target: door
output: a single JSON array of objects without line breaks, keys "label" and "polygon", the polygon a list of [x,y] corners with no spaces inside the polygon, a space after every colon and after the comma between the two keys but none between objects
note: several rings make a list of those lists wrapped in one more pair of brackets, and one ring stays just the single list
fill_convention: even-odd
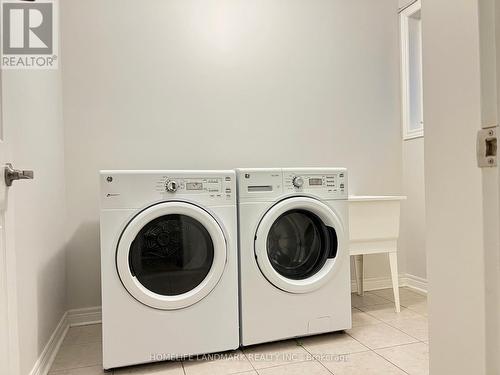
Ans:
[{"label": "door", "polygon": [[135,299],[149,307],[166,310],[182,309],[196,303],[205,297],[213,290],[223,274],[227,258],[225,237],[222,228],[211,214],[196,205],[184,202],[164,202],[147,208],[134,217],[125,228],[118,243],[116,256],[117,270],[124,287]]},{"label": "door", "polygon": [[280,202],[271,208],[264,216],[259,224],[256,234],[255,243],[255,254],[259,268],[268,281],[281,290],[292,293],[306,293],[314,291],[324,285],[332,276],[338,268],[338,252],[346,250],[343,224],[335,212],[325,204],[315,199],[304,197],[293,197]]},{"label": "door", "polygon": [[[499,350],[499,280],[498,172],[496,168],[478,168],[476,157],[476,136],[481,128],[494,128],[498,123],[497,97],[499,37],[498,1],[447,1],[422,1],[423,41],[423,85],[424,91],[426,211],[427,232],[426,236],[429,302],[430,352],[430,374],[500,374]],[[495,32],[498,45],[495,49]]]},{"label": "door", "polygon": [[2,73],[0,69],[0,333],[0,374],[17,374],[19,370],[19,354],[17,324],[16,265],[14,247],[14,220],[11,194],[9,192],[15,180],[24,179],[33,179],[33,171],[26,171],[16,170],[8,163],[11,159],[11,141],[8,136],[13,134],[12,129],[7,130],[4,119],[3,104],[3,86]]}]

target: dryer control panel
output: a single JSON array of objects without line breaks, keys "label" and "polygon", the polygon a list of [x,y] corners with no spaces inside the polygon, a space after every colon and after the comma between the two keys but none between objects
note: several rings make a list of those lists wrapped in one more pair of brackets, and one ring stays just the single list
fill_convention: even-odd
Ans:
[{"label": "dryer control panel", "polygon": [[214,197],[222,197],[223,194],[232,194],[233,192],[230,184],[225,184],[225,182],[231,182],[231,177],[224,178],[220,177],[199,177],[185,178],[166,175],[159,178],[156,184],[155,188],[158,192],[162,192],[192,195],[205,194]]}]

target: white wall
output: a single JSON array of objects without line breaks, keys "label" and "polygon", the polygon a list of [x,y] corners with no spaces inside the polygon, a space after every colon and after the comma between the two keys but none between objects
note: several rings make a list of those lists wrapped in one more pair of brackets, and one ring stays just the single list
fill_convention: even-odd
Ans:
[{"label": "white wall", "polygon": [[[347,166],[350,170],[351,194],[388,194],[401,192],[401,146],[399,116],[399,84],[397,0],[361,1],[325,0],[304,1],[294,0],[206,0],[150,0],[140,4],[132,0],[86,1],[67,0],[62,4],[64,109],[66,132],[66,166],[69,213],[68,297],[71,308],[99,305],[98,169],[146,169],[228,168],[248,166]],[[367,277],[389,275],[384,257],[372,259],[367,266]]]},{"label": "white wall", "polygon": [[481,123],[478,5],[478,1],[464,1],[445,0],[441,1],[422,1],[423,38],[425,147],[426,212],[427,232],[427,255],[429,290],[430,356],[430,374],[487,374],[485,367],[485,283],[481,170],[476,165],[475,138]]},{"label": "white wall", "polygon": [[403,141],[402,154],[402,164],[403,168],[402,177],[402,193],[407,196],[407,200],[402,202],[401,215],[401,223],[399,247],[402,253],[405,271],[408,275],[415,276],[424,280],[427,278],[426,265],[426,247],[425,238],[426,234],[425,211],[425,188],[424,165],[424,137]]},{"label": "white wall", "polygon": [[5,128],[6,138],[12,147],[12,161],[15,167],[25,169],[35,169],[35,180],[15,182],[9,193],[9,210],[13,212],[15,228],[14,239],[8,239],[15,247],[17,283],[19,348],[20,356],[20,374],[26,374],[30,372],[53,332],[66,310],[66,267],[65,246],[67,235],[64,229],[66,220],[64,165],[64,140],[61,101],[61,74],[57,71],[3,71],[3,96]]}]

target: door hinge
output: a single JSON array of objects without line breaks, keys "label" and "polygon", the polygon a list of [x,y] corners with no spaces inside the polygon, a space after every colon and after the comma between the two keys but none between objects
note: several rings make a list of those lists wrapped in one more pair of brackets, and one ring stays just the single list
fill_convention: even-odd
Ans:
[{"label": "door hinge", "polygon": [[482,168],[489,167],[497,167],[497,139],[498,125],[490,127],[485,128],[478,131],[476,148],[477,154],[477,159],[478,167]]}]

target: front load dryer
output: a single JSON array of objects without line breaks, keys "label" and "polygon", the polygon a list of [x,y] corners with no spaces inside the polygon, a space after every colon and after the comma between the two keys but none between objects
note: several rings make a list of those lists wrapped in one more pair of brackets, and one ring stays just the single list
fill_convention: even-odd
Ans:
[{"label": "front load dryer", "polygon": [[237,349],[239,344],[236,184],[234,171],[102,171],[100,175],[103,348],[103,367],[107,369],[192,355]]},{"label": "front load dryer", "polygon": [[351,328],[350,273],[348,239],[347,170],[338,168],[310,169],[237,169],[239,215],[240,267],[241,345],[250,345],[284,339],[347,329]]}]

